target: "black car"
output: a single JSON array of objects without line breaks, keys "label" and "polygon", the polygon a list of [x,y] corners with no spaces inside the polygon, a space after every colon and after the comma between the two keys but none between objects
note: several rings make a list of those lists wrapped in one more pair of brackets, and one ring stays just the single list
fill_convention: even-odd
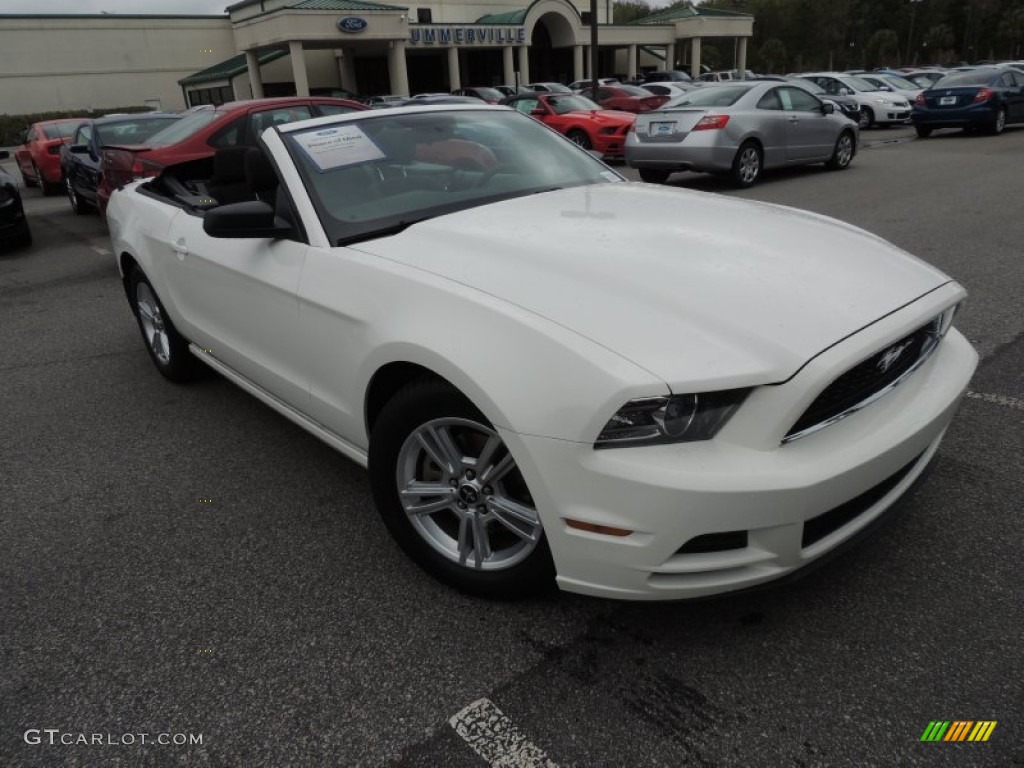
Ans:
[{"label": "black car", "polygon": [[[32,237],[28,221],[23,209],[22,199],[14,178],[0,165],[0,246],[28,247],[32,242]],[[0,160],[7,160],[10,156],[8,151],[4,150],[0,152]]]},{"label": "black car", "polygon": [[1024,74],[1011,68],[980,67],[973,70],[950,73],[917,96],[912,105],[912,121],[919,137],[926,138],[937,128],[961,128],[966,131],[983,130],[991,134],[1000,134],[1008,123],[1024,123]]},{"label": "black car", "polygon": [[71,144],[61,148],[61,166],[65,183],[65,190],[74,211],[80,215],[96,209],[102,149],[112,146],[131,146],[145,144],[148,139],[173,121],[181,118],[179,114],[156,113],[140,113],[136,114],[114,115],[82,122],[75,131]]},{"label": "black car", "polygon": [[[801,77],[784,77],[778,78],[798,85],[809,91],[820,99],[833,102],[837,105],[841,114],[851,120],[860,123],[861,118],[859,102],[849,96],[831,94],[815,82]],[[757,79],[775,79],[762,77]]]}]

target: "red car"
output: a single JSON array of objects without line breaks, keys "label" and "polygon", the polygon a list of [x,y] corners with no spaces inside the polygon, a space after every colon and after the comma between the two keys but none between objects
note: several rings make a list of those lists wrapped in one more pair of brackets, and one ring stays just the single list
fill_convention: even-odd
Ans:
[{"label": "red car", "polygon": [[[113,191],[134,179],[158,175],[165,166],[213,156],[219,148],[257,145],[259,136],[269,126],[317,117],[367,109],[366,105],[351,100],[325,97],[279,97],[226,103],[215,108],[202,109],[192,112],[153,136],[144,145],[108,147],[103,151],[100,167],[101,179],[97,191],[97,204],[102,216]],[[240,166],[233,171],[240,176],[243,170]]]},{"label": "red car", "polygon": [[34,123],[24,134],[21,145],[13,153],[26,187],[42,187],[43,193],[49,195],[63,191],[63,177],[60,160],[61,147],[70,141],[75,129],[85,118],[73,118]]},{"label": "red car", "polygon": [[599,86],[596,99],[592,96],[593,88],[584,88],[578,93],[597,102],[603,109],[617,110],[635,113],[649,112],[660,107],[669,100],[668,96],[654,94],[642,88],[634,86],[617,84],[615,85]]},{"label": "red car", "polygon": [[534,117],[549,127],[565,136],[583,148],[599,151],[606,157],[623,157],[626,135],[636,119],[633,115],[618,111],[606,111],[585,97],[570,93],[531,93],[509,98],[504,103],[523,113]]}]

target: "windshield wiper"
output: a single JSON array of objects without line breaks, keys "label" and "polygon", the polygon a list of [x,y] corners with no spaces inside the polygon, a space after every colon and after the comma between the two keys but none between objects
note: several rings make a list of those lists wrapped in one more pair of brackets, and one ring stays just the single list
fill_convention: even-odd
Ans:
[{"label": "windshield wiper", "polygon": [[339,238],[336,244],[338,246],[345,246],[357,243],[394,235],[401,233],[409,227],[413,225],[429,219],[434,218],[434,216],[424,216],[422,217],[402,220],[394,224],[378,229],[356,234],[348,237]]}]

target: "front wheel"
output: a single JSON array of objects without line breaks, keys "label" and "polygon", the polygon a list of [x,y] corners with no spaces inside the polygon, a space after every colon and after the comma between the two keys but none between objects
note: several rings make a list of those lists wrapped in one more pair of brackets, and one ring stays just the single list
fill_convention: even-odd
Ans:
[{"label": "front wheel", "polygon": [[915,130],[918,137],[922,138],[926,138],[930,137],[933,131],[932,128],[920,125],[916,125]]},{"label": "front wheel", "polygon": [[754,141],[748,141],[741,145],[734,159],[731,171],[732,180],[736,186],[743,188],[752,186],[760,177],[763,164],[763,156],[760,148]]},{"label": "front wheel", "polygon": [[152,286],[141,270],[135,266],[129,280],[129,300],[151,359],[161,374],[171,381],[182,383],[195,379],[200,370],[200,364],[189,352],[189,342],[177,332]]},{"label": "front wheel", "polygon": [[640,177],[643,182],[655,184],[662,184],[666,182],[670,175],[668,171],[653,169],[640,169],[639,172]]},{"label": "front wheel", "polygon": [[583,149],[588,150],[592,149],[592,142],[586,133],[579,129],[574,129],[565,135],[572,141]]},{"label": "front wheel", "polygon": [[847,131],[842,132],[837,140],[832,156],[825,166],[831,170],[843,170],[849,167],[854,154],[854,142],[852,134]]},{"label": "front wheel", "polygon": [[859,117],[858,124],[861,129],[865,129],[871,127],[874,123],[874,114],[872,109],[866,106],[862,106],[859,111]]},{"label": "front wheel", "polygon": [[377,508],[395,541],[418,565],[439,580],[471,594],[503,598],[525,597],[552,586],[554,567],[535,503],[511,452],[485,417],[460,393],[442,380],[424,379],[405,387],[383,409],[372,431],[369,452],[371,484]]},{"label": "front wheel", "polygon": [[65,190],[72,208],[77,215],[84,215],[90,212],[89,206],[77,193],[70,178],[65,178]]}]

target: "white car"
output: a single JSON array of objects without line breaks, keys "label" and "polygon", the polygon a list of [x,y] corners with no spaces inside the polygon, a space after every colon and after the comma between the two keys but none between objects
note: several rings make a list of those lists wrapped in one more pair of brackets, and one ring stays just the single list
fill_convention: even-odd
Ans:
[{"label": "white car", "polygon": [[891,75],[869,73],[858,77],[875,86],[878,90],[890,92],[901,96],[912,104],[917,97],[923,92],[924,88],[905,78]]},{"label": "white car", "polygon": [[[592,79],[584,79],[572,82],[566,87],[575,92],[592,87]],[[604,77],[602,78],[598,78],[598,85],[602,86],[618,84],[619,80],[613,77]]]},{"label": "white car", "polygon": [[887,125],[904,122],[911,118],[911,106],[909,101],[901,95],[878,90],[876,86],[856,76],[830,72],[804,73],[797,76],[816,83],[831,95],[852,97],[859,103],[861,118],[858,125],[863,129],[876,125]]},{"label": "white car", "polygon": [[522,595],[556,582],[566,590],[617,598],[648,599],[692,597],[746,588],[793,573],[864,532],[911,486],[933,458],[977,362],[975,351],[950,322],[966,292],[953,279],[871,234],[811,212],[630,182],[539,122],[502,106],[464,105],[366,111],[271,127],[244,159],[246,184],[218,184],[213,160],[188,162],[114,193],[107,211],[112,240],[128,298],[152,360],[165,378],[185,382],[207,365],[368,470],[377,508],[399,545],[429,573],[461,589],[484,595]]}]

